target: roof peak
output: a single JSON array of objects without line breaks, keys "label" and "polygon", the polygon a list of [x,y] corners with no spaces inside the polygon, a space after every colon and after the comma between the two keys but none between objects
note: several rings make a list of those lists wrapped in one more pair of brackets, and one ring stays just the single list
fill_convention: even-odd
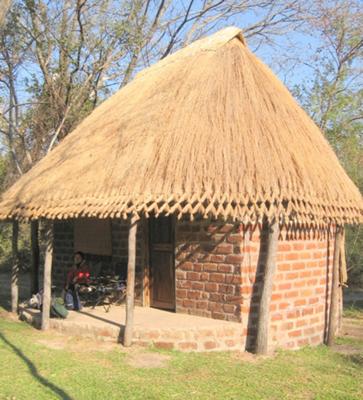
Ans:
[{"label": "roof peak", "polygon": [[205,51],[215,51],[226,44],[230,41],[235,38],[239,39],[246,46],[246,42],[243,36],[242,31],[239,27],[231,26],[230,27],[224,28],[209,36],[204,37],[195,41],[171,54],[147,68],[141,71],[136,75],[135,80],[155,70],[180,60],[194,56],[197,53]]}]

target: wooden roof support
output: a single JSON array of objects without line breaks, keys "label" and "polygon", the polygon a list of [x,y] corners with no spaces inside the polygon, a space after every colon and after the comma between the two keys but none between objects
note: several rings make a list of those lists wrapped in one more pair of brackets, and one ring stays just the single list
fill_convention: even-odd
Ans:
[{"label": "wooden roof support", "polygon": [[19,227],[18,221],[14,220],[12,223],[12,259],[11,282],[11,311],[15,313],[18,311],[19,287],[18,283],[19,271],[18,243]]},{"label": "wooden roof support", "polygon": [[39,222],[36,220],[31,221],[31,294],[35,294],[39,292]]},{"label": "wooden roof support", "polygon": [[45,241],[46,245],[44,266],[43,285],[43,293],[42,310],[41,329],[46,331],[49,327],[50,314],[51,300],[51,275],[52,271],[53,251],[53,221],[47,221],[45,229]]},{"label": "wooden roof support", "polygon": [[127,347],[131,346],[132,342],[133,335],[134,315],[134,308],[135,286],[135,275],[136,253],[136,238],[138,221],[138,217],[132,216],[130,223],[129,233],[128,240],[128,259],[127,282],[126,305],[126,317],[124,337],[124,346]]},{"label": "wooden roof support", "polygon": [[268,229],[267,244],[266,265],[265,265],[260,302],[257,327],[257,337],[255,350],[256,354],[267,354],[268,350],[268,329],[270,321],[270,305],[274,276],[276,269],[276,258],[279,230],[279,223],[275,220],[269,224]]},{"label": "wooden roof support", "polygon": [[336,334],[338,329],[339,309],[339,296],[340,292],[339,269],[340,265],[339,264],[341,247],[341,243],[343,239],[343,235],[344,229],[341,225],[336,227],[333,261],[332,280],[330,306],[329,321],[326,344],[331,347],[334,343]]}]

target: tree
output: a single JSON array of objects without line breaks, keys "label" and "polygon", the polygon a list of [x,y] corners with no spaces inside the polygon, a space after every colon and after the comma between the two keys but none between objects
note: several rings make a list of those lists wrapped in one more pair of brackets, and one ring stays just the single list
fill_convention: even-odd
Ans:
[{"label": "tree", "polygon": [[[313,71],[312,78],[295,88],[295,92],[304,107],[323,131],[336,152],[346,170],[351,178],[359,188],[363,190],[363,76],[363,13],[360,1],[352,0],[342,2],[326,0],[316,4],[310,11],[306,19],[311,32],[315,37],[319,34],[320,44],[316,49],[314,56],[306,63]],[[360,227],[348,227],[347,232],[347,260],[349,271],[349,283],[363,283],[363,257],[361,253],[363,245],[363,233]]]},{"label": "tree", "polygon": [[300,8],[298,0],[245,0],[241,1],[191,0],[180,2],[160,0],[156,1],[126,0],[66,0],[62,2],[48,2],[41,0],[17,0],[8,15],[7,23],[0,42],[0,89],[4,94],[2,112],[0,116],[0,132],[5,146],[12,156],[13,174],[11,181],[28,169],[74,128],[94,107],[120,87],[128,83],[138,70],[166,56],[179,47],[236,18],[249,17],[245,27],[245,36],[256,45],[295,26]]}]

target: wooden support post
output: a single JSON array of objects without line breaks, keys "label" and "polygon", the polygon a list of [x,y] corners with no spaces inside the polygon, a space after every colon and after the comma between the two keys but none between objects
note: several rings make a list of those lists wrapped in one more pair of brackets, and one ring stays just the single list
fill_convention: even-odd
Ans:
[{"label": "wooden support post", "polygon": [[39,222],[36,220],[31,221],[31,294],[35,294],[39,292]]},{"label": "wooden support post", "polygon": [[45,229],[45,245],[46,245],[44,266],[43,287],[42,315],[41,326],[41,330],[47,330],[49,327],[50,312],[51,300],[51,277],[52,269],[53,247],[53,221],[47,221]]},{"label": "wooden support post", "polygon": [[332,282],[330,304],[329,321],[327,337],[327,346],[333,346],[338,327],[339,307],[339,288],[340,284],[339,279],[339,267],[340,255],[341,243],[343,239],[343,228],[339,226],[336,227],[334,250],[333,263],[332,278]]},{"label": "wooden support post", "polygon": [[134,308],[135,284],[135,275],[136,253],[136,240],[138,217],[133,216],[131,219],[129,231],[128,242],[128,259],[127,282],[126,305],[126,317],[124,337],[124,346],[127,347],[131,346],[132,342],[133,332]]},{"label": "wooden support post", "polygon": [[18,278],[19,280],[19,265],[18,244],[19,226],[18,221],[14,220],[12,223],[12,259],[11,282],[11,311],[15,313],[18,311],[19,291]]},{"label": "wooden support post", "polygon": [[274,276],[276,268],[276,258],[279,230],[279,223],[275,220],[268,226],[267,247],[266,262],[263,279],[258,318],[257,329],[257,337],[255,350],[256,354],[267,354],[268,350],[268,336],[270,317],[270,306],[273,283]]}]

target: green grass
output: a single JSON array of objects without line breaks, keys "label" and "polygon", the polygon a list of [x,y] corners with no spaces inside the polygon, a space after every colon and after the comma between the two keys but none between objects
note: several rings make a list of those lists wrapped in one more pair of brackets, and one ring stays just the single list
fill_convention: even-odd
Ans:
[{"label": "green grass", "polygon": [[358,307],[351,305],[350,306],[346,306],[343,311],[343,316],[346,318],[350,318],[354,319],[363,320],[363,308]]},{"label": "green grass", "polygon": [[165,367],[157,368],[138,368],[130,366],[126,361],[128,354],[121,347],[116,347],[111,351],[99,351],[96,346],[85,351],[75,351],[70,348],[60,349],[52,349],[38,342],[46,340],[53,341],[56,334],[42,333],[23,323],[0,319],[0,399],[88,399],[257,399],[361,399],[363,391],[363,342],[352,339],[339,339],[341,344],[347,344],[359,350],[359,354],[345,355],[336,353],[324,346],[303,349],[295,352],[281,351],[275,357],[247,361],[233,353],[209,353],[205,354],[170,352],[157,352],[163,354],[167,354],[170,358]]}]

